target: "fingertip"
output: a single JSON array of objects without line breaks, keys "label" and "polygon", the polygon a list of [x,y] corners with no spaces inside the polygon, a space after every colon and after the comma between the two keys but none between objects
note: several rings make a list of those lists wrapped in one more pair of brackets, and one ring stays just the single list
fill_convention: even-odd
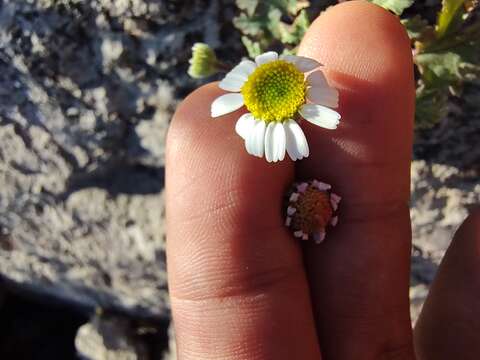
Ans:
[{"label": "fingertip", "polygon": [[[300,165],[301,172],[306,174],[317,173],[338,185],[350,199],[362,199],[361,203],[371,203],[379,198],[385,204],[392,194],[399,194],[392,203],[398,204],[398,197],[404,204],[409,195],[409,166],[411,157],[412,124],[414,109],[414,86],[412,54],[408,37],[398,18],[382,8],[367,1],[347,1],[329,8],[314,21],[303,39],[298,54],[312,58],[325,65],[322,69],[330,83],[339,90],[339,112],[343,117],[335,132],[328,132],[305,124],[313,154],[309,159]],[[373,178],[379,186],[370,191]],[[326,158],[325,154],[335,154]]]},{"label": "fingertip", "polygon": [[260,158],[247,154],[244,140],[236,134],[235,125],[246,109],[241,109],[217,118],[212,118],[210,111],[212,101],[226,93],[218,87],[218,83],[211,83],[201,87],[190,94],[179,106],[173,117],[167,136],[166,146],[167,184],[175,183],[175,188],[188,185],[189,181],[199,174],[208,174],[210,179],[204,180],[214,184],[218,181],[220,190],[225,185],[225,181],[234,179],[245,189],[251,191],[253,195],[261,193],[279,193],[293,173],[293,163],[287,159],[277,163],[268,163],[264,158]]},{"label": "fingertip", "polygon": [[[190,239],[197,237],[208,229],[215,229],[215,236],[208,236],[208,243],[201,246],[214,248],[217,241],[225,246],[223,237],[237,237],[255,234],[270,229],[282,229],[281,206],[284,191],[293,176],[293,163],[286,161],[272,164],[263,159],[246,154],[244,140],[235,133],[235,124],[242,113],[242,109],[218,118],[211,118],[210,107],[213,100],[224,93],[215,82],[201,87],[188,96],[178,108],[173,118],[167,137],[166,160],[166,203],[168,235],[170,240],[167,244],[169,254],[177,254],[184,253],[191,257],[192,248]],[[189,262],[180,260],[181,266],[190,266]],[[177,277],[188,271],[176,271]],[[171,264],[178,262],[172,259]],[[196,247],[200,246],[197,240]]]},{"label": "fingertip", "polygon": [[[363,190],[369,184],[374,173],[382,186],[377,187],[377,192],[373,196],[384,200],[394,194],[396,199],[401,198],[405,202],[409,195],[409,168],[411,157],[415,97],[412,56],[409,39],[397,17],[381,8],[366,1],[349,1],[331,7],[315,20],[302,41],[299,53],[325,64],[324,71],[330,83],[340,91],[338,111],[343,117],[337,130],[330,135],[306,124],[313,155],[304,165],[303,169],[312,167],[316,160],[324,165],[323,173],[326,178],[339,183],[353,176],[352,171],[359,177],[362,173],[349,167],[345,169],[346,164],[364,167],[365,183],[360,186],[352,186],[348,183],[344,192],[352,195],[363,194],[373,197]],[[323,159],[316,159],[315,154],[336,153],[330,164]],[[383,171],[387,166],[395,170],[389,172]]]},{"label": "fingertip", "polygon": [[241,110],[216,118],[211,117],[210,108],[213,100],[224,93],[216,84],[209,84],[195,91],[185,99],[176,112],[167,137],[166,170],[167,257],[170,297],[177,338],[179,356],[183,359],[204,359],[208,358],[239,359],[269,358],[280,359],[316,359],[320,357],[311,311],[311,307],[300,250],[284,227],[281,213],[284,190],[293,179],[293,164],[288,161],[272,164],[246,153],[243,139],[235,133],[235,123],[242,114]]},{"label": "fingertip", "polygon": [[394,76],[413,79],[412,72],[413,64],[410,41],[404,28],[397,17],[380,7],[365,1],[349,1],[331,7],[314,21],[302,42],[299,52],[307,56],[312,57],[325,64],[328,69],[351,75],[355,77],[377,83],[383,83],[389,80]]},{"label": "fingertip", "polygon": [[167,162],[171,161],[173,163],[180,156],[186,152],[191,152],[197,143],[195,140],[210,132],[216,132],[229,125],[228,116],[226,121],[219,121],[224,119],[212,119],[210,112],[210,105],[215,98],[221,95],[224,92],[218,88],[217,83],[209,83],[195,90],[184,99],[178,107],[173,117],[168,131],[166,143],[166,156]]}]

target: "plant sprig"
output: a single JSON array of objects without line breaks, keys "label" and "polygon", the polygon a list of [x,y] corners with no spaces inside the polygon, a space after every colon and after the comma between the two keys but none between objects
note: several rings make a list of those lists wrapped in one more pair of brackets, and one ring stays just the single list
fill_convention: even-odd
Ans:
[{"label": "plant sprig", "polygon": [[310,4],[308,0],[273,0],[269,1],[249,0],[235,0],[240,12],[239,16],[235,17],[233,22],[235,26],[242,34],[242,41],[248,52],[250,57],[254,57],[269,49],[277,47],[281,47],[288,53],[294,52],[299,43],[310,24],[310,21],[306,11]]},{"label": "plant sprig", "polygon": [[[480,76],[480,21],[474,17],[479,5],[479,0],[442,0],[442,6],[435,23],[431,24],[419,14],[401,19],[412,41],[414,61],[420,75],[417,80],[416,101],[416,128],[428,128],[434,126],[447,112],[449,97],[459,96],[465,83]],[[272,0],[268,1],[252,0],[235,0],[239,11],[233,22],[242,35],[242,41],[250,57],[254,57],[268,50],[278,50],[283,49],[284,53],[295,53],[299,44],[310,24],[308,12],[311,3],[307,0]],[[407,9],[414,4],[415,0],[368,0],[400,16]],[[192,63],[191,69],[203,69],[203,73],[211,75],[211,71],[206,71],[208,65],[208,70],[213,69],[213,64],[219,64],[213,52],[208,52],[210,62],[205,61],[206,57],[196,56],[203,61],[200,67]],[[332,0],[323,0],[323,8],[332,4]]]},{"label": "plant sprig", "polygon": [[460,0],[443,0],[441,10],[434,25],[430,25],[418,15],[414,17],[402,20],[413,43],[414,51],[414,61],[420,73],[417,86],[417,101],[416,124],[417,128],[428,128],[434,126],[447,112],[449,96],[460,96],[465,82],[476,79],[480,74],[480,22],[470,21],[478,5],[478,1]]}]

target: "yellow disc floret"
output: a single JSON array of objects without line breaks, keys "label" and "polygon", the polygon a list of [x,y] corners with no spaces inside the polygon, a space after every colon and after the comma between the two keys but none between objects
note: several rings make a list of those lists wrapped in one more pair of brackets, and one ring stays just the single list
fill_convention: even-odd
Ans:
[{"label": "yellow disc floret", "polygon": [[282,60],[277,60],[259,66],[249,77],[243,86],[241,90],[246,108],[251,112],[256,119],[260,119],[266,122],[279,121],[279,122],[287,120],[293,117],[297,112],[300,106],[305,103],[306,84],[304,74],[300,71],[292,64]]}]

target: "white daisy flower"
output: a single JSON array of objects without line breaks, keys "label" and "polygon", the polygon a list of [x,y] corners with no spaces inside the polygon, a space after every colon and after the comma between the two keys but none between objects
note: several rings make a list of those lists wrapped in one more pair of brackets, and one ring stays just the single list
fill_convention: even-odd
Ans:
[{"label": "white daisy flower", "polygon": [[[301,117],[318,126],[328,129],[336,129],[342,116],[331,108],[337,108],[339,95],[337,90],[329,85],[322,71],[312,71],[322,65],[313,59],[300,56],[288,55],[279,56],[276,52],[271,51],[257,56],[254,61],[244,60],[232,69],[219,84],[219,88],[231,92],[221,96],[214,100],[211,106],[211,117],[218,117],[235,111],[245,106],[248,112],[241,116],[236,123],[236,132],[244,139],[247,152],[252,155],[259,157],[265,157],[268,162],[275,162],[283,160],[286,152],[295,161],[309,156],[309,147],[303,131],[297,122]],[[308,76],[304,74],[308,72],[312,72]]]}]

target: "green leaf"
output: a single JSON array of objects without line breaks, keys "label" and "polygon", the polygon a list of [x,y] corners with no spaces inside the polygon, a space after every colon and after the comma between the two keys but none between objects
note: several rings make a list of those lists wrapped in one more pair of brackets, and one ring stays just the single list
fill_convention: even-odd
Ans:
[{"label": "green leaf", "polygon": [[432,127],[439,122],[442,118],[446,116],[448,112],[448,91],[445,89],[432,89],[421,86],[416,90],[416,102],[415,125],[416,129],[427,129]]},{"label": "green leaf", "polygon": [[236,4],[239,9],[246,12],[249,16],[253,16],[253,14],[254,14],[259,2],[259,0],[236,0]]},{"label": "green leaf", "polygon": [[234,26],[242,32],[242,34],[254,36],[261,34],[262,30],[266,25],[268,23],[264,19],[257,17],[249,17],[243,13],[233,19]]},{"label": "green leaf", "polygon": [[284,48],[281,54],[284,55],[297,55],[298,50],[298,46],[295,47],[290,49],[286,48]]},{"label": "green leaf", "polygon": [[311,3],[307,0],[270,0],[265,2],[269,6],[280,10],[283,14],[291,16],[296,16],[301,10],[309,7]]},{"label": "green leaf", "polygon": [[406,9],[411,6],[414,2],[414,0],[369,0],[369,1],[382,7],[390,11],[391,11],[397,15],[401,15],[405,9]]},{"label": "green leaf", "polygon": [[416,102],[415,125],[416,129],[427,129],[432,127],[439,122],[442,118],[446,116],[448,111],[448,92],[444,89],[430,89],[422,86],[417,89],[416,94]]},{"label": "green leaf", "polygon": [[284,23],[282,23],[280,28],[281,36],[280,38],[282,43],[289,44],[298,45],[303,37],[310,24],[306,10],[302,10],[298,16],[294,21],[292,25],[288,25]]},{"label": "green leaf", "polygon": [[271,7],[267,15],[268,20],[267,23],[267,28],[274,38],[279,39],[281,38],[280,28],[282,13],[279,9]]},{"label": "green leaf", "polygon": [[254,58],[262,53],[262,49],[259,42],[254,41],[249,38],[245,36],[242,37],[242,42],[247,50],[249,55],[249,57]]},{"label": "green leaf", "polygon": [[466,10],[463,5],[467,2],[464,0],[442,0],[442,8],[438,16],[437,21],[436,29],[437,37],[440,38],[444,37],[448,33],[450,33],[457,29],[461,26],[462,20],[462,16]]},{"label": "green leaf", "polygon": [[429,38],[433,39],[434,35],[434,31],[433,27],[428,24],[428,22],[419,15],[416,15],[413,17],[401,20],[401,22],[404,26],[411,40],[418,41],[423,41]]},{"label": "green leaf", "polygon": [[416,63],[420,66],[420,70],[422,74],[422,79],[431,87],[441,87],[457,81],[462,80],[462,75],[461,70],[463,65],[462,58],[458,54],[451,52],[446,52],[444,53],[430,53],[420,54],[416,56]]}]

